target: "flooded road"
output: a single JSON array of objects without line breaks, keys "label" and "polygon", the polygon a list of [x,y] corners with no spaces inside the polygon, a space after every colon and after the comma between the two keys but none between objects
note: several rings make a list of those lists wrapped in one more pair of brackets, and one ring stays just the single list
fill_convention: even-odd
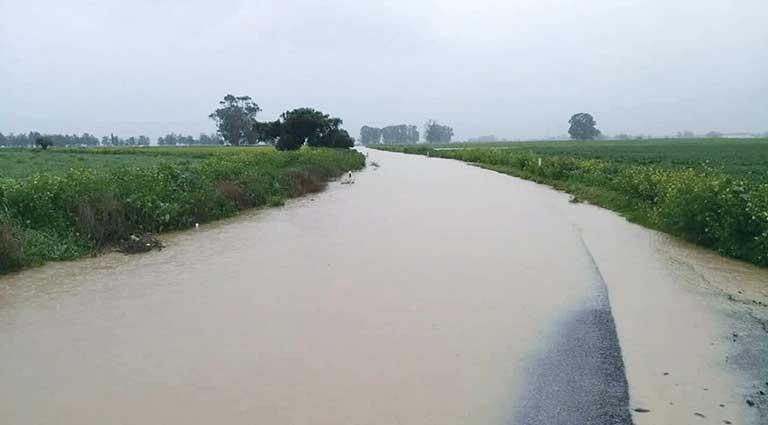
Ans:
[{"label": "flooded road", "polygon": [[759,386],[768,391],[766,311],[768,272],[708,254],[629,223],[606,210],[567,203],[568,196],[529,182],[451,161],[373,151],[369,158],[381,165],[358,174],[354,185],[333,185],[324,193],[291,202],[286,207],[248,213],[231,220],[168,236],[166,250],[139,256],[108,255],[71,263],[54,264],[0,279],[0,424],[323,424],[592,424],[767,423]]}]

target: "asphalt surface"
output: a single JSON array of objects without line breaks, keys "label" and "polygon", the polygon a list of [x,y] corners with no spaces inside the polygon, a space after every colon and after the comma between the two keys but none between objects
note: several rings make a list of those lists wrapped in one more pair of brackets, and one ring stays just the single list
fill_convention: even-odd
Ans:
[{"label": "asphalt surface", "polygon": [[585,244],[585,261],[589,261],[593,268],[593,292],[581,307],[569,312],[561,321],[544,346],[530,362],[527,371],[527,391],[517,407],[517,413],[510,424],[529,425],[541,424],[556,425],[605,425],[632,424],[629,402],[628,385],[621,350],[611,309],[606,284]]}]

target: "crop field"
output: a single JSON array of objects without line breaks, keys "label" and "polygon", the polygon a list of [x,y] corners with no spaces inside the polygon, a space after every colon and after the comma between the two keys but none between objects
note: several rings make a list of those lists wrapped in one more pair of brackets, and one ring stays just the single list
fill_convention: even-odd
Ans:
[{"label": "crop field", "polygon": [[462,160],[490,169],[546,184],[573,194],[575,201],[584,200],[620,212],[628,219],[716,250],[722,254],[768,267],[768,139],[735,140],[723,139],[669,139],[663,140],[536,142],[480,144],[422,145],[376,145],[378,149]]},{"label": "crop field", "polygon": [[[200,160],[200,157],[178,149],[178,153],[174,155],[151,153],[141,154],[146,149],[125,149],[121,150],[103,149],[98,149],[110,154],[93,154],[97,149],[79,150],[56,150],[44,151],[37,149],[18,149],[6,149],[0,150],[0,178],[22,178],[37,174],[64,175],[72,169],[85,168],[93,170],[104,171],[114,170],[123,167],[133,167],[142,168],[155,166],[165,163],[190,164]],[[135,151],[128,153],[123,151]]]},{"label": "crop field", "polygon": [[363,168],[366,159],[357,151],[346,149],[304,148],[297,151],[280,152],[272,148],[193,147],[189,148],[135,148],[31,151],[27,150],[0,150],[0,273],[53,260],[69,260],[98,252],[130,237],[184,228],[232,215],[243,209],[268,205],[280,205],[288,198],[321,190],[327,181],[348,171]]},{"label": "crop field", "polygon": [[506,149],[532,152],[543,155],[569,156],[585,159],[596,159],[627,164],[682,168],[699,167],[719,168],[730,174],[756,181],[768,181],[768,139],[647,139],[621,141],[611,140],[538,142],[459,143],[434,146],[438,148],[477,148],[482,147]]}]

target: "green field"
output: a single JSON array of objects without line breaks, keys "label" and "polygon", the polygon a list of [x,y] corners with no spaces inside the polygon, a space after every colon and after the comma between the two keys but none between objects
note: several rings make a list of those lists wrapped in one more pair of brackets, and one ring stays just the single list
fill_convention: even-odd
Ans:
[{"label": "green field", "polygon": [[768,139],[646,139],[621,141],[613,140],[536,142],[505,142],[481,144],[477,143],[455,143],[444,145],[435,145],[436,148],[469,148],[488,147],[532,152],[547,155],[569,156],[586,159],[596,159],[627,164],[659,166],[669,168],[680,168],[705,166],[719,168],[730,174],[762,182],[768,181]]},{"label": "green field", "polygon": [[[39,173],[55,175],[63,175],[74,168],[86,168],[99,171],[107,171],[125,167],[150,167],[159,165],[164,162],[183,164],[189,164],[201,160],[198,156],[179,150],[177,155],[171,155],[155,153],[144,153],[147,149],[132,149],[119,150],[113,149],[98,149],[107,153],[99,155],[93,154],[97,149],[79,150],[56,150],[44,151],[37,149],[6,149],[0,150],[0,178],[23,178]],[[124,151],[136,151],[129,153]]]},{"label": "green field", "polygon": [[130,237],[179,229],[237,214],[239,210],[267,205],[281,205],[285,199],[322,189],[327,181],[350,170],[363,168],[365,159],[359,152],[347,149],[304,148],[297,151],[281,152],[273,148],[193,147],[189,148],[133,148],[32,151],[28,150],[0,150],[0,273],[53,260],[68,260],[96,253]]},{"label": "green field", "polygon": [[661,140],[531,142],[480,144],[416,145],[376,145],[377,149],[462,160],[487,168],[546,184],[573,194],[576,201],[585,200],[619,212],[631,220],[716,250],[722,254],[768,267],[768,139],[665,139]]}]

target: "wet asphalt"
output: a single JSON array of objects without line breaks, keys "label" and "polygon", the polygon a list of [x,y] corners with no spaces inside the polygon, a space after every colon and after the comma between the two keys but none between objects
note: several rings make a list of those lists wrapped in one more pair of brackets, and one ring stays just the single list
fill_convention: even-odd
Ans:
[{"label": "wet asphalt", "polygon": [[516,408],[516,415],[507,423],[522,425],[604,425],[633,424],[630,410],[628,386],[621,350],[611,309],[606,284],[585,244],[585,260],[590,263],[593,270],[591,296],[580,306],[564,315],[553,334],[528,364],[526,390]]}]

